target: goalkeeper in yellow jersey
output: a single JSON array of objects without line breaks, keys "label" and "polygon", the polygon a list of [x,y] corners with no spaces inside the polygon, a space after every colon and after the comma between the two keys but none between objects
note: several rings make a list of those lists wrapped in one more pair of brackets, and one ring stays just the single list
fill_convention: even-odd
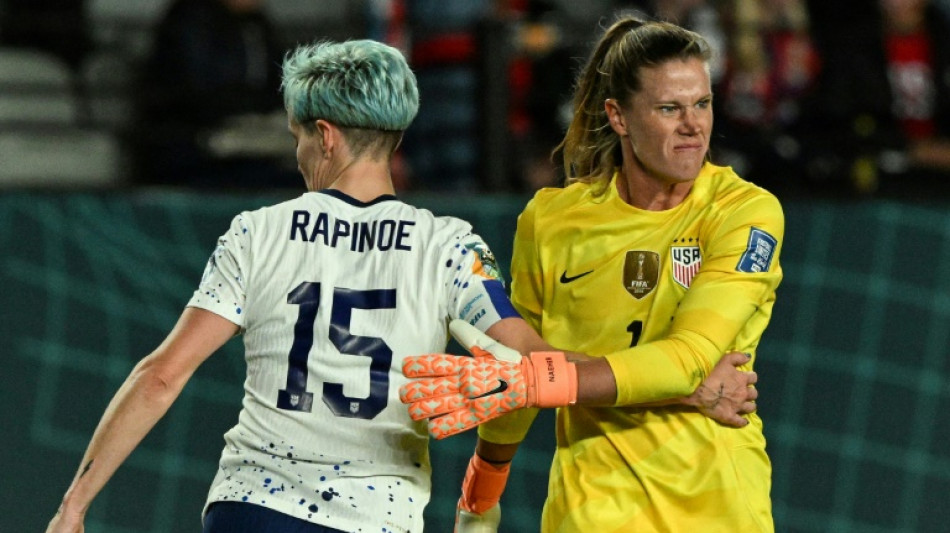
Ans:
[{"label": "goalkeeper in yellow jersey", "polygon": [[782,207],[772,194],[738,177],[731,168],[716,166],[707,158],[713,122],[708,43],[699,35],[672,24],[623,17],[609,27],[595,47],[576,84],[573,120],[558,150],[563,154],[568,181],[564,188],[539,190],[519,217],[512,264],[512,299],[517,310],[553,347],[593,355],[590,361],[569,360],[556,353],[534,354],[515,364],[477,356],[465,369],[435,370],[422,368],[438,361],[424,357],[403,367],[416,381],[404,401],[421,398],[422,388],[449,404],[445,388],[460,390],[465,417],[445,406],[446,416],[461,427],[513,411],[479,426],[479,441],[467,474],[460,503],[461,531],[494,531],[498,526],[480,513],[496,511],[511,459],[537,411],[525,407],[557,407],[557,443],[541,525],[542,532],[773,532],[770,497],[771,470],[760,418],[751,411],[743,428],[726,427],[690,407],[668,401],[692,393],[728,351],[753,354],[743,369],[752,370],[755,350],[770,318],[781,271],[778,260],[784,231]]}]

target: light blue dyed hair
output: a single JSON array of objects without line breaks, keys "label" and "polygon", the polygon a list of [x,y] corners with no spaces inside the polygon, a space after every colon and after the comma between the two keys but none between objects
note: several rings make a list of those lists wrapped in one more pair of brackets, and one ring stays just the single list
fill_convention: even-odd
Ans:
[{"label": "light blue dyed hair", "polygon": [[323,41],[313,44],[300,46],[288,53],[283,62],[282,92],[285,106],[291,118],[311,133],[316,119],[323,119],[341,127],[399,132],[405,130],[416,116],[419,105],[419,96],[416,79],[402,54],[395,48],[373,40],[350,40],[342,42]]}]

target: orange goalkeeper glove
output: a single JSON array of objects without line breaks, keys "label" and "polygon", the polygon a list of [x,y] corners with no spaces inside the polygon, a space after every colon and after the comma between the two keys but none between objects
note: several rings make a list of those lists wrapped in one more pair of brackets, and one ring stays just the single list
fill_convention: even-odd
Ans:
[{"label": "orange goalkeeper glove", "polygon": [[498,360],[496,353],[509,358],[513,350],[496,342],[480,331],[462,321],[453,321],[449,329],[474,357],[467,357],[448,354],[433,354],[406,357],[403,362],[403,373],[411,381],[400,388],[401,401],[409,405],[410,416],[415,420],[429,419],[429,432],[438,439],[454,435],[512,411],[528,407],[558,407],[575,404],[577,396],[577,379],[575,365],[567,361],[563,352],[536,352],[515,362]]},{"label": "orange goalkeeper glove", "polygon": [[462,486],[462,494],[457,506],[455,525],[454,533],[496,533],[500,522],[501,514],[499,501],[505,487],[510,470],[510,462],[500,466],[496,465],[484,460],[475,453],[469,462]]}]

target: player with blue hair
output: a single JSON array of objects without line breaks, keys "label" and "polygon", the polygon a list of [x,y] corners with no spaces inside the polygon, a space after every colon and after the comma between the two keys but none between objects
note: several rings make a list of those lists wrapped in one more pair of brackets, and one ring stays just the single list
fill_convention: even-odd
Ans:
[{"label": "player with blue hair", "polygon": [[[419,97],[415,77],[398,49],[368,39],[302,45],[284,56],[282,89],[298,165],[308,191],[295,199],[237,215],[219,239],[200,282],[173,330],[162,344],[137,364],[106,410],[48,532],[82,532],[85,514],[97,493],[171,405],[199,365],[233,336],[243,334],[247,372],[243,405],[236,425],[228,431],[203,513],[204,532],[279,532],[338,533],[348,531],[421,532],[431,486],[426,423],[412,421],[397,392],[405,380],[400,371],[405,356],[445,349],[448,321],[459,318],[526,351],[546,347],[511,307],[490,250],[467,222],[407,205],[396,198],[390,170],[391,157],[418,111]],[[535,345],[524,345],[503,330],[519,331]]]},{"label": "player with blue hair", "polygon": [[283,68],[283,90],[284,102],[290,118],[312,133],[315,127],[314,119],[322,118],[340,127],[350,127],[387,132],[401,132],[408,128],[418,112],[419,96],[415,77],[398,50],[393,48],[373,45],[373,41],[353,41],[348,45],[326,42],[300,47],[286,57]]}]

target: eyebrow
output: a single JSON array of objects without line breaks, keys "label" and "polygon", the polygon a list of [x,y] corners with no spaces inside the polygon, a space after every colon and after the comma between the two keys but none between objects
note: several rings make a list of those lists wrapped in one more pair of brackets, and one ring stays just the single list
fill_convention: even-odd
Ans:
[{"label": "eyebrow", "polygon": [[[654,105],[682,105],[680,101],[676,100],[665,100],[661,99],[656,101]],[[713,93],[711,92],[700,97],[692,102],[695,103],[705,100],[713,98]]]}]

